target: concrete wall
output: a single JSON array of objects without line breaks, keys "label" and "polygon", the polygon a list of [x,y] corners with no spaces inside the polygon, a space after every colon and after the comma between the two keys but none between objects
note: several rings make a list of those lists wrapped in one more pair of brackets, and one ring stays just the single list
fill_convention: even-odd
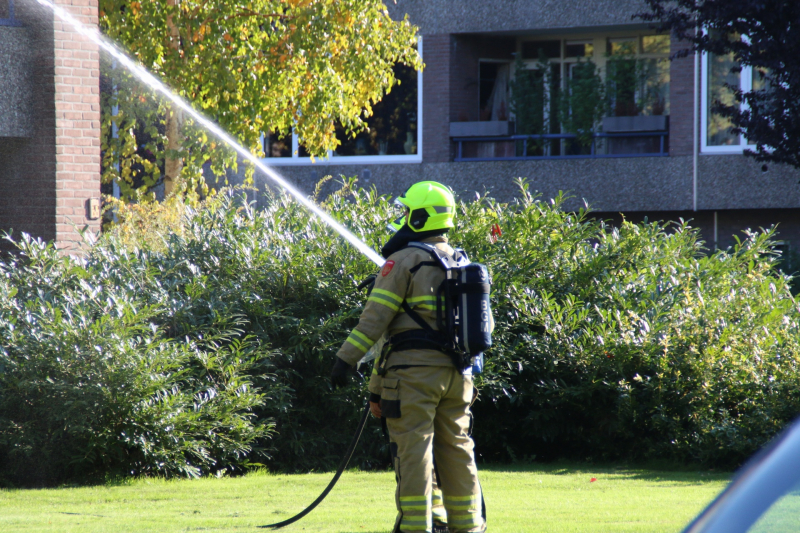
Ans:
[{"label": "concrete wall", "polygon": [[[599,211],[620,212],[680,211],[693,209],[692,156],[556,160],[405,164],[401,165],[316,165],[304,167],[280,167],[278,171],[310,193],[316,181],[326,175],[358,176],[362,185],[376,187],[379,192],[393,194],[401,192],[415,181],[433,180],[448,184],[462,195],[469,196],[486,191],[499,200],[508,202],[517,194],[514,178],[527,178],[531,188],[541,192],[546,199],[564,191],[575,198],[566,204],[571,210],[580,207],[585,201]],[[716,155],[699,157],[697,207],[702,210],[800,208],[800,172],[784,166],[771,165],[768,172],[762,172],[760,164],[744,156],[732,155]]]},{"label": "concrete wall", "polygon": [[29,67],[33,58],[30,33],[26,27],[0,26],[0,85],[0,137],[30,137],[33,132],[32,120],[33,116],[32,99],[33,86],[32,71]]},{"label": "concrete wall", "polygon": [[[0,136],[0,231],[26,232],[46,240],[54,240],[57,246],[66,251],[77,249],[80,241],[78,230],[99,231],[99,219],[89,219],[88,201],[100,198],[100,140],[99,55],[98,48],[55,19],[53,11],[32,0],[15,0],[15,16],[22,24],[21,28],[0,27],[0,42],[10,43],[1,51],[7,51],[13,74],[7,78],[0,77],[0,83],[14,91],[27,91],[29,107],[21,120],[28,128],[23,135],[12,131],[13,136]],[[98,18],[98,0],[58,0],[57,2],[84,23],[96,25]],[[7,115],[0,114],[0,123],[5,123]]]},{"label": "concrete wall", "polygon": [[398,0],[386,3],[393,18],[400,19],[407,13],[411,22],[419,27],[422,35],[438,34],[492,32],[513,32],[533,30],[549,30],[606,26],[631,25],[631,15],[646,10],[645,2],[638,0],[594,0],[590,2],[582,0]]},{"label": "concrete wall", "polygon": [[[8,64],[13,65],[14,75],[0,82],[12,92],[28,91],[30,106],[25,111],[24,122],[30,125],[30,131],[23,137],[0,137],[0,231],[12,231],[17,237],[22,231],[47,240],[56,239],[55,223],[56,207],[55,178],[55,128],[53,34],[53,14],[45,12],[43,7],[29,1],[16,1],[15,6],[16,18],[24,25],[18,28],[0,27],[6,41],[15,41],[15,49],[5,48],[10,53]],[[11,88],[22,80],[26,82],[27,87]],[[6,247],[5,242],[0,242],[0,247]]]}]

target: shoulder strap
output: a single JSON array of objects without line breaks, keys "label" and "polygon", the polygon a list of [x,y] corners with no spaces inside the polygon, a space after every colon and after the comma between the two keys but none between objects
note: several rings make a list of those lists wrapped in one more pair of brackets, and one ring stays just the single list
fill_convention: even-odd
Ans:
[{"label": "shoulder strap", "polygon": [[[413,274],[423,266],[438,266],[448,271],[455,266],[455,261],[451,257],[437,249],[436,247],[426,243],[411,241],[407,246],[424,250],[431,254],[435,261],[423,261],[416,265],[409,271]],[[413,321],[419,325],[421,329],[429,334],[437,335],[437,333],[429,324],[425,322],[419,314],[414,311],[406,301],[403,301],[402,308]]]},{"label": "shoulder strap", "polygon": [[428,243],[416,242],[413,241],[408,243],[408,247],[413,247],[424,250],[431,254],[438,262],[441,267],[446,271],[469,264],[469,260],[465,252],[461,249],[455,249],[455,255],[451,256],[438,248]]}]

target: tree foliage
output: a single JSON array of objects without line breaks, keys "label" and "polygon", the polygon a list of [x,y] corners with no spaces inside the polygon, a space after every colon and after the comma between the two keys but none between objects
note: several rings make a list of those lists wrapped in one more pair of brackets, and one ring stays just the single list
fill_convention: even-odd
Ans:
[{"label": "tree foliage", "polygon": [[[287,136],[294,129],[308,151],[318,156],[339,145],[334,132],[338,123],[348,134],[364,129],[364,118],[396,81],[392,68],[397,62],[421,69],[421,61],[416,49],[416,28],[407,21],[392,21],[381,0],[255,0],[246,2],[179,0],[138,1],[122,0],[100,0],[101,29],[194,106],[203,111],[255,153],[260,152],[260,135],[271,132]],[[177,159],[182,162],[186,179],[197,182],[203,161],[213,160],[217,172],[222,165],[235,166],[235,155],[207,138],[207,134],[179,121],[180,132],[171,131],[175,115],[165,102],[155,100],[124,73],[111,70],[104,110],[105,180],[118,179],[128,194],[132,186],[153,184],[163,171],[164,160]],[[112,137],[112,121],[119,130],[119,140]]]},{"label": "tree foliage", "polygon": [[593,61],[581,61],[575,65],[572,77],[567,80],[565,89],[561,92],[559,104],[559,118],[563,131],[576,134],[575,142],[581,150],[586,151],[590,148],[595,130],[605,114],[605,90],[599,69]]},{"label": "tree foliage", "polygon": [[786,163],[800,168],[800,116],[796,104],[800,99],[800,56],[794,52],[800,48],[800,35],[797,31],[800,21],[800,3],[789,0],[740,0],[733,2],[726,0],[646,0],[651,11],[634,16],[655,23],[659,31],[671,31],[676,37],[691,43],[691,48],[677,52],[677,57],[684,57],[693,51],[722,55],[732,54],[737,66],[751,66],[764,85],[761,89],[744,92],[738,87],[731,87],[735,96],[736,105],[714,104],[714,111],[730,118],[735,127],[732,133],[745,135],[751,143],[757,146],[756,150],[744,152],[760,161]]}]

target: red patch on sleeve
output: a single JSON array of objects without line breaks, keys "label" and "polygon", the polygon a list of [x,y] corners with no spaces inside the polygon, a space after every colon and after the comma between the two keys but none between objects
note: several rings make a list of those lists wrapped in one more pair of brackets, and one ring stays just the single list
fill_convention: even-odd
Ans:
[{"label": "red patch on sleeve", "polygon": [[385,276],[389,274],[393,268],[395,264],[394,260],[390,260],[385,262],[381,271],[381,275],[385,277]]}]

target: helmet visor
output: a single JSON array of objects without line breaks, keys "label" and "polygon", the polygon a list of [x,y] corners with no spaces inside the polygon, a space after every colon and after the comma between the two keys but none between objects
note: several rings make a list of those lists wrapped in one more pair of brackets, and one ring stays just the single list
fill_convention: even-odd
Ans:
[{"label": "helmet visor", "polygon": [[387,229],[394,233],[398,232],[405,224],[405,220],[406,216],[404,214],[387,224]]}]

